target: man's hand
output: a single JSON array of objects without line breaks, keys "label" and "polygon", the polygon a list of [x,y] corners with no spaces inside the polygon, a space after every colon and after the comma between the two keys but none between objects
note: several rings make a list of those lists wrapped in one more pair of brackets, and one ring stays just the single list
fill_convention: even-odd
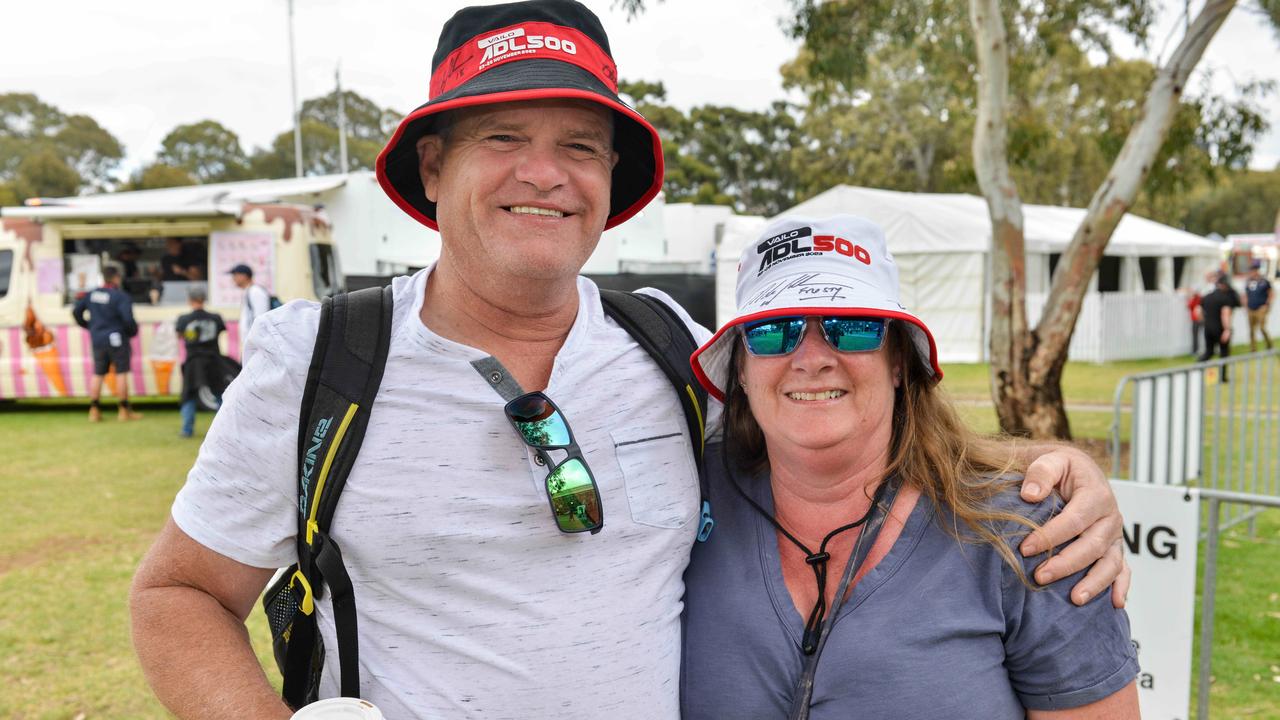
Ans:
[{"label": "man's hand", "polygon": [[1130,582],[1130,571],[1123,554],[1122,519],[1115,497],[1103,472],[1087,454],[1078,449],[1064,446],[1042,445],[1027,448],[1027,456],[1035,458],[1028,466],[1021,490],[1021,497],[1028,502],[1040,502],[1055,489],[1066,502],[1063,511],[1025,539],[1019,549],[1027,558],[1069,541],[1073,541],[1035,570],[1035,581],[1044,584],[1065,577],[1093,564],[1088,573],[1071,591],[1071,600],[1080,606],[1111,585],[1111,603],[1118,608],[1124,608]]}]

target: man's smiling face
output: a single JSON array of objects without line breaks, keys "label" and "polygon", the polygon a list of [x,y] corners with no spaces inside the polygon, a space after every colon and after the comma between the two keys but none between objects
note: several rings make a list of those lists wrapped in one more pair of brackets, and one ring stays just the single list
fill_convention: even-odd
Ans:
[{"label": "man's smiling face", "polygon": [[556,99],[495,104],[453,111],[449,128],[442,134],[424,136],[419,142],[420,171],[427,197],[437,203],[437,218],[445,252],[467,272],[546,280],[576,276],[596,246],[609,214],[612,169],[618,158],[612,147],[613,127],[611,110],[586,101]]}]

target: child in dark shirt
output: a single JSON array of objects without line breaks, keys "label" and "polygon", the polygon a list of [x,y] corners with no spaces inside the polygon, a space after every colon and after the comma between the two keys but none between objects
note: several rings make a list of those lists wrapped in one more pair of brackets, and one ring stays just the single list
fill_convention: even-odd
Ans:
[{"label": "child in dark shirt", "polygon": [[226,360],[221,354],[218,342],[220,334],[225,331],[225,323],[220,315],[203,310],[206,297],[204,287],[194,286],[188,291],[188,302],[193,311],[179,317],[175,325],[175,330],[185,344],[186,360],[183,365],[183,389],[181,406],[182,428],[180,433],[182,437],[193,437],[199,389],[206,386],[214,393],[215,403],[220,402],[221,393],[226,385],[224,368]]}]

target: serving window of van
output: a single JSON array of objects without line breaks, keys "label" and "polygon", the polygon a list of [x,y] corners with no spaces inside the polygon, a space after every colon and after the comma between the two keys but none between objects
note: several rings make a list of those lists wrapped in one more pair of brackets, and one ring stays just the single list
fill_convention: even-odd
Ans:
[{"label": "serving window of van", "polygon": [[8,293],[10,285],[13,266],[14,250],[0,250],[0,299],[3,299]]},{"label": "serving window of van", "polygon": [[317,298],[329,297],[345,289],[338,269],[338,261],[336,250],[332,245],[314,244],[309,249],[314,291]]},{"label": "serving window of van", "polygon": [[186,304],[187,291],[194,283],[204,284],[208,278],[209,240],[207,235],[177,235],[166,237],[71,237],[63,240],[65,303],[73,303],[81,295],[99,286],[102,281],[101,269],[108,263],[121,269],[121,286],[135,304],[168,305]]}]

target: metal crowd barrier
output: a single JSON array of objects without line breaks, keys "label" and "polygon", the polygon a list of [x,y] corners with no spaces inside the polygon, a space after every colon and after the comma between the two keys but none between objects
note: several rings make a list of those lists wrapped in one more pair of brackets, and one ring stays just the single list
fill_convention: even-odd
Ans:
[{"label": "metal crowd barrier", "polygon": [[[1171,485],[1191,484],[1205,489],[1265,496],[1280,496],[1280,396],[1275,387],[1280,350],[1269,350],[1124,377],[1115,391],[1111,437],[1112,477],[1122,477],[1122,434],[1125,390],[1132,386],[1130,449],[1127,479],[1137,482]],[[1221,530],[1251,519],[1260,511],[1259,506],[1229,503]]]},{"label": "metal crowd barrier", "polygon": [[1208,720],[1209,711],[1218,547],[1222,530],[1248,520],[1253,535],[1252,520],[1265,508],[1280,508],[1280,395],[1275,389],[1280,350],[1270,350],[1122,377],[1115,392],[1111,436],[1112,477],[1122,478],[1124,392],[1132,385],[1128,479],[1135,482],[1196,487],[1207,506],[1198,664],[1197,718]]},{"label": "metal crowd barrier", "polygon": [[1210,683],[1212,676],[1212,656],[1216,587],[1216,569],[1221,517],[1221,503],[1227,502],[1237,506],[1246,506],[1280,508],[1280,498],[1209,489],[1200,491],[1200,497],[1208,503],[1208,525],[1203,570],[1201,616],[1198,664],[1197,719],[1209,720]]}]

